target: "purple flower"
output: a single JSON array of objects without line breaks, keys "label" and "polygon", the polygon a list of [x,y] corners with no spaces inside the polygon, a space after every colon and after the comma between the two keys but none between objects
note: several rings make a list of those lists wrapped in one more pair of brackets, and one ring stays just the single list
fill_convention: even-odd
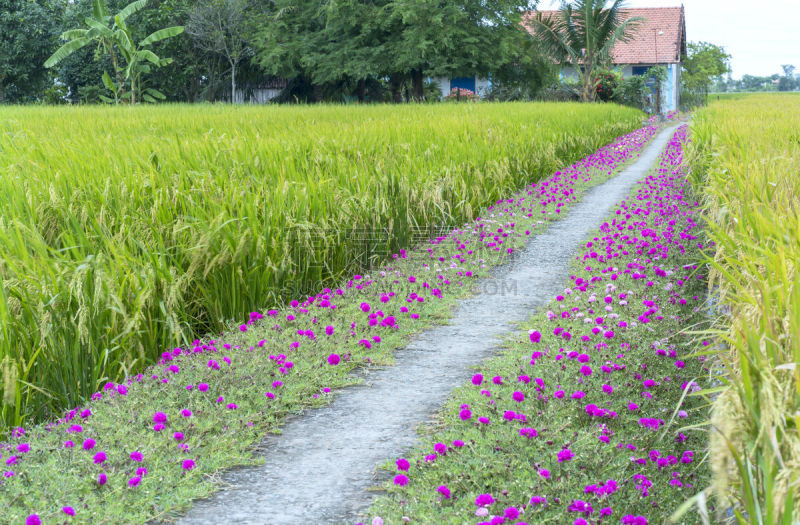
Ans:
[{"label": "purple flower", "polygon": [[107,457],[106,458],[106,454],[104,451],[100,451],[93,456],[93,460],[94,464],[101,464],[106,461]]},{"label": "purple flower", "polygon": [[61,511],[70,516],[74,516],[75,515],[75,511],[72,507],[68,506],[64,506],[66,507],[62,507]]},{"label": "purple flower", "polygon": [[187,459],[182,462],[182,466],[183,470],[189,471],[195,468],[195,462],[191,459]]},{"label": "purple flower", "polygon": [[490,421],[488,417],[485,417],[483,416],[478,418],[479,423],[486,425],[490,425]]},{"label": "purple flower", "polygon": [[136,462],[140,462],[143,460],[143,456],[141,452],[137,451],[135,451],[130,454],[131,461],[132,460]]},{"label": "purple flower", "polygon": [[560,451],[559,451],[557,455],[558,462],[561,463],[566,461],[570,461],[574,456],[574,453],[569,449],[564,449]]},{"label": "purple flower", "polygon": [[476,374],[472,377],[472,384],[477,386],[478,385],[482,384],[483,380],[483,376],[480,373]]},{"label": "purple flower", "polygon": [[519,516],[519,510],[515,507],[509,507],[504,510],[504,512],[503,517],[508,520],[512,520],[510,521],[516,520]]},{"label": "purple flower", "polygon": [[475,505],[479,507],[483,507],[492,505],[495,501],[491,494],[481,494],[477,497],[475,501]]},{"label": "purple flower", "polygon": [[184,434],[181,432],[176,432],[173,434],[173,438],[177,441],[182,441],[184,438]]},{"label": "purple flower", "polygon": [[183,409],[181,412],[181,415],[185,418],[187,418],[192,416],[192,414],[191,410],[187,409]]},{"label": "purple flower", "polygon": [[541,339],[541,334],[539,331],[533,330],[535,331],[531,332],[529,337],[531,342],[534,343],[539,343]]},{"label": "purple flower", "polygon": [[451,493],[450,489],[445,485],[440,485],[437,489],[437,491],[441,494],[442,494],[445,499],[450,499]]},{"label": "purple flower", "polygon": [[83,442],[82,447],[85,450],[90,450],[95,447],[96,442],[92,439],[90,438],[88,439],[87,439]]},{"label": "purple flower", "polygon": [[104,485],[107,481],[107,475],[104,473],[100,473],[98,476],[97,481],[98,485]]},{"label": "purple flower", "polygon": [[538,472],[541,477],[545,479],[549,479],[551,475],[550,471],[546,469],[540,469]]},{"label": "purple flower", "polygon": [[199,391],[204,392],[205,392],[209,389],[209,385],[205,383],[199,383],[197,387]]},{"label": "purple flower", "polygon": [[402,474],[399,474],[395,476],[393,481],[395,485],[401,486],[402,487],[407,485],[409,480],[408,480],[407,476],[406,476]]},{"label": "purple flower", "polygon": [[133,488],[134,487],[138,486],[140,483],[142,478],[139,476],[135,476],[131,478],[130,478],[128,482],[128,485]]},{"label": "purple flower", "polygon": [[159,432],[165,429],[165,425],[161,423],[158,423],[154,425],[153,429],[155,432]]},{"label": "purple flower", "polygon": [[523,402],[525,400],[525,396],[523,392],[517,391],[515,391],[512,395],[513,400],[519,403],[519,402]]},{"label": "purple flower", "polygon": [[327,360],[329,365],[330,365],[334,366],[339,364],[340,360],[341,359],[339,355],[335,353],[333,353],[328,356]]},{"label": "purple flower", "polygon": [[20,443],[17,447],[17,451],[21,453],[28,453],[30,449],[30,447],[28,443]]},{"label": "purple flower", "polygon": [[459,414],[460,419],[465,420],[466,420],[470,419],[472,414],[470,410],[468,409],[462,409]]},{"label": "purple flower", "polygon": [[161,412],[155,412],[153,416],[153,422],[156,423],[165,423],[167,420],[167,416],[165,413]]},{"label": "purple flower", "polygon": [[135,472],[137,476],[144,477],[146,474],[147,476],[147,469],[143,467],[138,467]]},{"label": "purple flower", "polygon": [[63,442],[65,443],[63,444],[64,448],[73,448],[75,445],[73,441],[69,440]]},{"label": "purple flower", "polygon": [[30,514],[26,519],[26,525],[41,525],[41,521],[38,515],[34,514]]},{"label": "purple flower", "polygon": [[334,334],[334,327],[330,325],[327,325],[325,329],[326,335],[330,336]]},{"label": "purple flower", "polygon": [[400,458],[396,461],[396,465],[398,469],[398,470],[406,472],[410,469],[410,464],[408,460],[404,458]]}]

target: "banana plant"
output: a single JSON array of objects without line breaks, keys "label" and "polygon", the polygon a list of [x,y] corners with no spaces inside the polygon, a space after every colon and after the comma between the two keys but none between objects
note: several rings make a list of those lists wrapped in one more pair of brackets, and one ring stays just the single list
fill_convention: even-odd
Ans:
[{"label": "banana plant", "polygon": [[[101,78],[103,85],[113,93],[115,104],[122,100],[127,100],[132,104],[136,103],[137,87],[141,82],[142,75],[149,73],[153,67],[161,67],[172,62],[172,58],[160,58],[147,47],[155,43],[181,34],[184,30],[183,26],[175,26],[157,30],[137,43],[127,22],[128,17],[145,8],[147,0],[137,0],[129,4],[113,17],[109,13],[106,0],[93,0],[93,15],[84,19],[87,28],[79,28],[66,31],[60,37],[67,41],[43,64],[48,68],[53,67],[76,51],[90,44],[95,44],[110,56],[116,82],[106,70]],[[143,100],[154,103],[156,99],[165,99],[164,95],[152,88],[141,91]],[[126,82],[130,83],[130,93],[125,92]]]}]

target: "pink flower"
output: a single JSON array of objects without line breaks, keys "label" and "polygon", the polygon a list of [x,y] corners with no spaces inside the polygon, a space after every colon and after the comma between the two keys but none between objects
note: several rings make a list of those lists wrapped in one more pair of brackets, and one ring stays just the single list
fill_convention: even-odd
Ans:
[{"label": "pink flower", "polygon": [[395,476],[393,481],[395,485],[401,486],[402,487],[407,485],[409,481],[407,477],[408,476],[402,475],[404,474],[399,474]]},{"label": "pink flower", "polygon": [[340,356],[337,354],[333,353],[328,356],[327,360],[329,365],[330,365],[334,366],[339,364],[340,360]]},{"label": "pink flower", "polygon": [[141,452],[137,451],[135,451],[130,454],[131,461],[132,460],[136,462],[140,462],[143,460],[143,456]]},{"label": "pink flower", "polygon": [[530,341],[533,343],[539,343],[541,339],[541,333],[535,330],[534,331],[530,333]]},{"label": "pink flower", "polygon": [[189,471],[195,468],[195,462],[191,459],[187,459],[182,462],[182,466],[183,470]]},{"label": "pink flower", "polygon": [[451,493],[450,489],[445,485],[440,485],[437,489],[437,491],[441,494],[442,494],[445,499],[450,499]]},{"label": "pink flower", "polygon": [[396,461],[396,465],[398,469],[398,470],[406,472],[410,469],[410,464],[408,460],[404,458],[400,458]]}]

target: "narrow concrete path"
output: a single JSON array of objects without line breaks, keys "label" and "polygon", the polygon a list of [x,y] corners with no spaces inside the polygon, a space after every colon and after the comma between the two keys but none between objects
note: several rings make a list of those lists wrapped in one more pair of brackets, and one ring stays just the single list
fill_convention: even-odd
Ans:
[{"label": "narrow concrete path", "polygon": [[465,382],[471,375],[470,367],[496,352],[498,339],[516,329],[513,323],[523,321],[538,308],[547,304],[566,284],[569,264],[580,243],[601,224],[614,205],[628,194],[635,183],[646,175],[675,130],[675,125],[661,132],[636,162],[618,176],[592,189],[562,218],[532,240],[513,262],[497,268],[492,276],[498,286],[485,283],[480,294],[460,303],[450,324],[436,327],[422,333],[404,349],[396,352],[397,365],[368,374],[365,385],[349,388],[339,393],[332,404],[288,421],[281,435],[266,437],[261,446],[266,463],[262,466],[235,469],[222,476],[230,486],[209,499],[198,502],[179,522],[186,524],[315,524],[353,522],[358,513],[369,506],[372,496],[366,489],[378,482],[376,467],[387,460],[401,456],[416,443],[416,424],[429,420],[442,405],[453,388]]}]

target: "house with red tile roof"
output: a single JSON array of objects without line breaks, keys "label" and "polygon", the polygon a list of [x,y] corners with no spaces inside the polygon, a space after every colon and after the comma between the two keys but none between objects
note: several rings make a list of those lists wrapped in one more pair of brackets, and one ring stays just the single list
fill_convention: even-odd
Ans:
[{"label": "house with red tile roof", "polygon": [[[685,9],[681,6],[662,8],[629,8],[621,10],[623,19],[642,18],[629,41],[617,43],[612,52],[612,66],[626,78],[636,75],[644,75],[651,66],[666,66],[668,76],[662,87],[662,111],[670,111],[678,109],[680,102],[680,84],[681,62],[686,53]],[[577,70],[570,66],[564,66],[562,70],[562,78],[578,80]],[[560,16],[558,11],[538,11],[529,13],[531,17],[542,13],[543,17]],[[526,24],[531,32],[530,26]]]}]

